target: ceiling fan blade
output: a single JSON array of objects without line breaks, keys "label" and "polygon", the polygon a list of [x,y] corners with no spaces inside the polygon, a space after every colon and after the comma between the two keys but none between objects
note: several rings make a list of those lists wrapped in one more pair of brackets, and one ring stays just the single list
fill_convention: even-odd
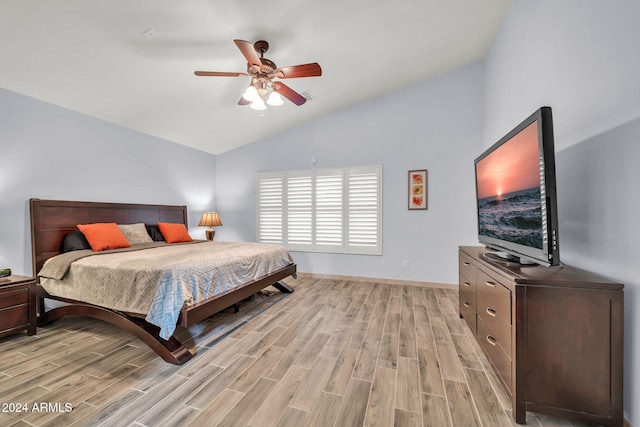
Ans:
[{"label": "ceiling fan blade", "polygon": [[237,77],[248,76],[248,74],[247,73],[237,72],[226,72],[204,71],[195,71],[194,74],[198,76],[212,76],[233,77]]},{"label": "ceiling fan blade", "polygon": [[244,98],[245,97],[241,97],[238,102],[238,105],[248,105],[251,103]]},{"label": "ceiling fan blade", "polygon": [[284,67],[275,70],[277,77],[282,78],[294,78],[305,77],[322,76],[322,69],[318,63],[310,63],[306,64]]},{"label": "ceiling fan blade", "polygon": [[276,91],[289,100],[295,104],[299,106],[303,105],[307,100],[307,99],[283,83],[279,82],[272,82],[272,86]]},{"label": "ceiling fan blade", "polygon": [[241,51],[244,56],[247,60],[249,64],[259,67],[261,67],[262,64],[255,49],[253,44],[247,41],[235,39],[234,41],[235,43]]}]

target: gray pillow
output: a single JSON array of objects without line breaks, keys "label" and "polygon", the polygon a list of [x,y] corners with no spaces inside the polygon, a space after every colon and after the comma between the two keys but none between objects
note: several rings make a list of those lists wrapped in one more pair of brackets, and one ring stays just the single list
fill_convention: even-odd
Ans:
[{"label": "gray pillow", "polygon": [[132,244],[149,243],[153,241],[149,235],[146,228],[144,223],[137,223],[135,224],[118,224],[119,229],[125,236],[131,245]]}]

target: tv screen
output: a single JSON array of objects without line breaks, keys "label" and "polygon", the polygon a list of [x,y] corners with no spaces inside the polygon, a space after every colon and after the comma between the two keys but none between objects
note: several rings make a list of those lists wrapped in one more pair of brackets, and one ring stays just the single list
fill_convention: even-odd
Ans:
[{"label": "tv screen", "polygon": [[559,264],[559,255],[555,182],[555,165],[551,107],[542,107],[522,122],[475,160],[476,186],[479,241],[489,247],[505,252],[511,260],[523,263],[531,262],[547,266]]}]

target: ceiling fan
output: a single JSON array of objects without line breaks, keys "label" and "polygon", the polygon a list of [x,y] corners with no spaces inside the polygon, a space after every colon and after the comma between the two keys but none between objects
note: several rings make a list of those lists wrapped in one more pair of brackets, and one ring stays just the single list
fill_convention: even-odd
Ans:
[{"label": "ceiling fan", "polygon": [[261,110],[267,109],[265,103],[274,106],[283,105],[282,96],[299,106],[305,103],[307,99],[282,82],[274,80],[279,79],[321,76],[323,71],[318,63],[312,63],[278,68],[274,62],[264,57],[264,53],[268,51],[269,43],[261,39],[253,44],[247,41],[235,39],[234,41],[248,62],[246,73],[240,72],[194,71],[196,76],[251,77],[251,82],[239,101],[238,105],[250,105],[252,109]]}]

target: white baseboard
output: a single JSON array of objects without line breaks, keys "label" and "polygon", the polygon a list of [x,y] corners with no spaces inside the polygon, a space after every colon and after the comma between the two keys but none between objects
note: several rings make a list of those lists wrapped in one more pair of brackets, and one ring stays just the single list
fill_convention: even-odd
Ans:
[{"label": "white baseboard", "polygon": [[334,280],[347,281],[368,282],[398,285],[402,285],[419,287],[449,289],[455,288],[456,290],[458,286],[457,284],[447,284],[430,282],[388,279],[354,276],[335,275],[329,274],[321,274],[298,272],[298,278],[329,279]]}]

